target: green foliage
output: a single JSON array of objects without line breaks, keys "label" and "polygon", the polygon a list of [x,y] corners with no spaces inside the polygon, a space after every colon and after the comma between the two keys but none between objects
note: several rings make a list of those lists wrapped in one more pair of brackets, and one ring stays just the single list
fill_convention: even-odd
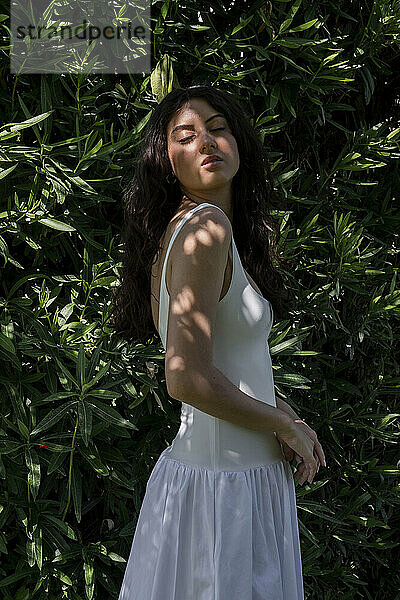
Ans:
[{"label": "green foliage", "polygon": [[[131,173],[134,153],[153,106],[174,86],[208,82],[233,93],[248,111],[269,152],[275,184],[284,194],[288,205],[274,212],[281,223],[283,258],[297,267],[286,271],[287,283],[296,291],[297,307],[292,320],[275,323],[269,338],[277,390],[317,432],[328,460],[311,485],[297,488],[306,599],[393,600],[399,590],[399,387],[399,288],[398,284],[399,178],[398,76],[400,9],[399,0],[362,2],[289,0],[224,3],[187,0],[184,6],[168,0],[152,4],[153,73],[142,75],[69,75],[13,76],[8,73],[7,45],[3,40],[0,93],[4,114],[0,131],[0,251],[3,261],[0,301],[1,411],[0,434],[0,592],[4,600],[117,598],[148,476],[162,449],[175,437],[179,424],[179,405],[166,394],[162,347],[152,339],[147,346],[122,344],[109,330],[110,288],[118,284],[122,183]],[[4,41],[10,20],[0,15]]]}]

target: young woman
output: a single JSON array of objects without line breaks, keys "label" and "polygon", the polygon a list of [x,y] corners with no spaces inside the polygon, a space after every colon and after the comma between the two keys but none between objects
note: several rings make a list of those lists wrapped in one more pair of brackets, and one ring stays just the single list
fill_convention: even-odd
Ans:
[{"label": "young woman", "polygon": [[195,86],[171,91],[154,110],[148,123],[136,172],[126,191],[125,254],[122,283],[115,298],[114,326],[126,339],[144,337],[155,328],[165,349],[165,370],[168,393],[182,403],[180,428],[171,445],[161,453],[148,480],[118,600],[300,600],[304,597],[294,478],[289,462],[295,457],[300,464],[294,476],[301,483],[312,481],[320,465],[326,462],[315,432],[282,400],[275,397],[272,367],[267,339],[273,323],[273,300],[279,311],[283,303],[282,281],[272,263],[274,221],[267,212],[272,186],[262,144],[243,109],[226,93],[214,87]]}]

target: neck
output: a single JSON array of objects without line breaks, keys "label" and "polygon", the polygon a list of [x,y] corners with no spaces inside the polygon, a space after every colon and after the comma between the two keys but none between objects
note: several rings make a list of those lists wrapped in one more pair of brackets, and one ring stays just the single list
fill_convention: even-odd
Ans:
[{"label": "neck", "polygon": [[218,203],[208,199],[209,198],[204,198],[200,196],[193,193],[188,194],[184,192],[182,202],[188,202],[193,204],[198,205],[204,202],[214,205],[222,209],[232,222],[232,213],[231,206],[227,207],[226,206],[222,206]]}]

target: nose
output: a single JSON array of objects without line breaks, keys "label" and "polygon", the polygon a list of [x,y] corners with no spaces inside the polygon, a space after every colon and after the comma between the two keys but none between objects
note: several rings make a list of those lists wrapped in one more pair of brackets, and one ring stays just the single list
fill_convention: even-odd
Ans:
[{"label": "nose", "polygon": [[206,131],[204,135],[200,138],[201,144],[201,149],[203,150],[207,148],[207,147],[211,147],[216,148],[216,142],[214,138],[210,133]]}]

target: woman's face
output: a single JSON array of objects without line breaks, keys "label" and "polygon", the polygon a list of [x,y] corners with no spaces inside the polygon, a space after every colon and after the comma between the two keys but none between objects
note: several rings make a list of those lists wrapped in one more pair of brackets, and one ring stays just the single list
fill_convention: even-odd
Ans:
[{"label": "woman's face", "polygon": [[[231,181],[238,170],[240,162],[236,140],[233,135],[226,120],[223,116],[215,116],[218,112],[206,101],[201,98],[194,98],[182,106],[180,110],[171,118],[167,128],[168,154],[174,174],[180,182],[181,188],[184,192],[210,197],[217,196],[226,199],[230,199],[231,189]],[[205,156],[215,154],[223,160],[215,163],[208,168],[201,166]]]}]

